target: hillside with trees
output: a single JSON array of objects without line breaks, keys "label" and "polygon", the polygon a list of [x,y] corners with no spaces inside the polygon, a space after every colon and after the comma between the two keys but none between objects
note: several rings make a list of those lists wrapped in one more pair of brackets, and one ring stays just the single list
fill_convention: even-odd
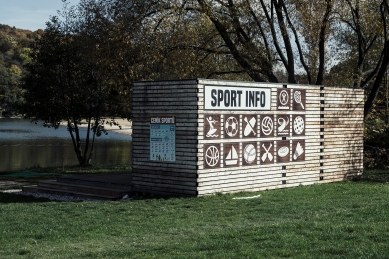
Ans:
[{"label": "hillside with trees", "polygon": [[34,32],[0,24],[0,115],[7,116],[13,116],[16,112],[16,107],[20,106],[23,101],[22,93],[23,91],[20,84],[22,78],[26,73],[24,66],[31,61],[29,54],[31,46],[36,38],[38,38],[43,34],[43,30],[39,30]]}]

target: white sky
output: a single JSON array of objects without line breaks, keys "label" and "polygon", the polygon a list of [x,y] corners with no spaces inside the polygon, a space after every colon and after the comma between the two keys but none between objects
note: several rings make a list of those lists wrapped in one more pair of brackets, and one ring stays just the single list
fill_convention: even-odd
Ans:
[{"label": "white sky", "polygon": [[[27,29],[32,31],[36,31],[38,29],[45,29],[46,27],[45,23],[49,20],[50,16],[54,16],[57,15],[57,10],[61,10],[63,5],[62,0],[0,0],[0,24],[6,24],[10,26],[14,26],[21,29]],[[71,5],[75,5],[79,3],[79,0],[66,0]]]}]

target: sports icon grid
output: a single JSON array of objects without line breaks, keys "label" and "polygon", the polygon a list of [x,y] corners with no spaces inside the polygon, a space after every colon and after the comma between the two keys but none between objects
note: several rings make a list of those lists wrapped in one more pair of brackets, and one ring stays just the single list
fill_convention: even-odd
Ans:
[{"label": "sports icon grid", "polygon": [[[305,115],[306,97],[306,91],[302,89],[277,88],[277,104],[276,109],[285,113],[273,114],[204,114],[204,139],[226,140],[230,139],[235,142],[223,142],[204,145],[204,168],[251,166],[265,164],[305,161],[305,138],[304,140],[306,125]],[[280,139],[280,137],[292,137],[291,140]],[[290,111],[296,111],[291,114]]]}]

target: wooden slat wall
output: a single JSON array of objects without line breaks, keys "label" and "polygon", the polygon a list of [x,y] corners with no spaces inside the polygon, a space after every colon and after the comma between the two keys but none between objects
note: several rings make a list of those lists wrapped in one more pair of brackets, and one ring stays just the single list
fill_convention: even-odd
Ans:
[{"label": "wooden slat wall", "polygon": [[[363,156],[363,91],[344,88],[326,88],[318,86],[296,85],[286,85],[290,90],[306,89],[305,111],[287,111],[277,110],[277,88],[283,88],[283,84],[263,84],[244,82],[223,81],[199,79],[195,80],[152,82],[140,82],[135,84],[133,90],[133,186],[135,191],[159,194],[187,196],[205,195],[219,192],[223,193],[243,191],[255,191],[337,181],[362,172]],[[206,139],[204,135],[204,114],[220,114],[222,121],[225,114],[235,114],[240,116],[241,130],[243,115],[254,115],[274,114],[277,121],[278,116],[288,114],[291,120],[294,114],[305,114],[305,136],[287,136],[286,140],[291,141],[299,139],[305,139],[305,161],[263,164],[259,161],[256,165],[244,166],[241,155],[238,167],[223,167],[223,158],[220,166],[212,168],[204,167],[204,145],[215,143],[220,144],[220,153],[223,157],[224,146],[233,143],[256,142],[258,148],[263,141],[281,141],[282,137],[276,136],[264,139],[259,137],[232,139],[223,138],[217,139]],[[271,111],[216,111],[204,110],[204,85],[238,86],[245,87],[272,87],[272,104]],[[149,161],[150,147],[149,118],[160,115],[176,116],[176,163],[159,163]],[[263,155],[257,150],[257,158]],[[242,143],[238,152],[242,152]],[[273,156],[277,156],[275,147]],[[291,146],[289,153],[293,155]]]},{"label": "wooden slat wall", "polygon": [[[279,115],[288,114],[291,116],[294,114],[304,114],[306,118],[306,125],[305,136],[294,137],[288,136],[285,140],[305,139],[305,161],[301,162],[290,162],[270,164],[262,164],[250,166],[242,166],[230,168],[220,168],[210,169],[204,168],[203,163],[199,164],[198,179],[198,195],[204,195],[219,192],[223,193],[243,191],[255,191],[289,187],[316,183],[320,181],[320,108],[320,87],[316,87],[300,85],[286,85],[290,89],[305,89],[307,94],[306,99],[306,108],[305,112],[297,111],[277,111],[277,88],[282,88],[283,85],[268,84],[267,86],[272,88],[272,104],[271,111],[264,111],[256,112],[255,114],[272,114]],[[204,159],[203,148],[204,144],[209,143],[215,143],[215,140],[204,140],[203,123],[204,114],[209,114],[209,113],[249,115],[254,114],[251,111],[210,111],[199,110],[199,136],[198,159],[201,163]],[[255,83],[215,81],[210,82],[206,80],[199,82],[199,98],[203,99],[203,84],[239,86],[259,86]],[[260,143],[263,141],[275,141],[282,140],[282,137],[269,138],[235,139],[231,140],[227,139],[221,139],[220,143],[236,142],[249,142],[253,141]],[[276,148],[273,154],[276,157]],[[239,161],[242,165],[242,156]],[[291,149],[289,155],[293,155]],[[259,157],[263,154],[258,153]]]},{"label": "wooden slat wall", "polygon": [[323,158],[321,161],[323,164],[321,175],[323,182],[332,182],[344,180],[346,178],[361,174],[363,170],[363,132],[364,126],[363,122],[364,110],[364,93],[362,89],[342,88],[329,88],[327,87],[322,90],[322,102],[321,107],[322,111],[321,126],[323,132],[324,142],[324,149],[322,153]]},{"label": "wooden slat wall", "polygon": [[[198,117],[197,80],[185,80],[179,81],[139,82],[134,84],[133,91],[133,158],[132,156],[133,166],[132,181],[134,191],[141,192],[168,195],[193,196],[197,195],[197,163],[196,159],[197,155],[197,125]],[[176,116],[176,162],[150,162],[150,116],[163,116]]]}]

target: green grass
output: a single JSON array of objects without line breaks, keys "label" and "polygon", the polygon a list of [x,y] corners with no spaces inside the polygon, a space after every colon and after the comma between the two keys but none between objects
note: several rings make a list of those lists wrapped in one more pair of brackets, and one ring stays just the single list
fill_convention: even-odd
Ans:
[{"label": "green grass", "polygon": [[[389,187],[387,183],[363,179],[356,182],[347,181],[339,183],[317,185],[252,193],[243,193],[227,195],[218,195],[196,198],[160,198],[114,202],[54,202],[7,194],[0,194],[0,258],[130,258],[389,258]],[[252,196],[262,194],[258,199],[232,199],[236,197]]]}]

